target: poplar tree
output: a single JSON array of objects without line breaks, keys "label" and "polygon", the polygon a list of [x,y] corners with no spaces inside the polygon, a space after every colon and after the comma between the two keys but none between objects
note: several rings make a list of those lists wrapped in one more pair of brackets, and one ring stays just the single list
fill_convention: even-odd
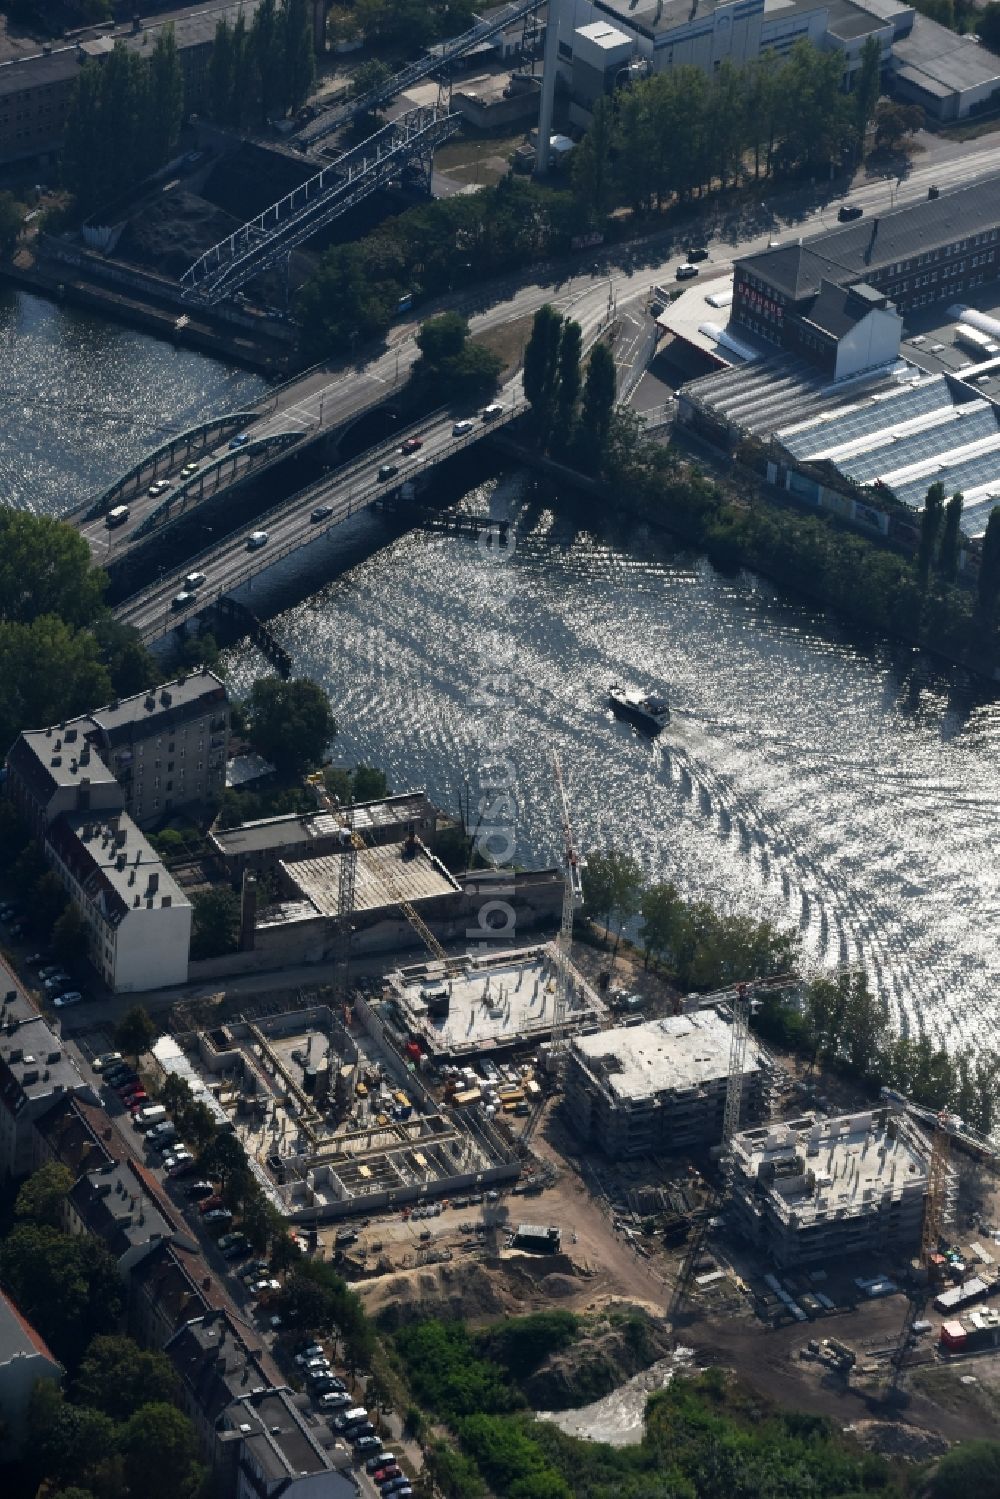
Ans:
[{"label": "poplar tree", "polygon": [[943,582],[953,582],[957,575],[961,536],[961,520],[964,500],[961,492],[956,492],[949,500],[945,508],[943,530],[938,562],[938,570]]},{"label": "poplar tree", "polygon": [[917,571],[921,589],[926,590],[932,565],[937,547],[943,515],[944,497],[944,488],[941,482],[937,481],[928,489],[920,524],[920,537],[917,560]]}]

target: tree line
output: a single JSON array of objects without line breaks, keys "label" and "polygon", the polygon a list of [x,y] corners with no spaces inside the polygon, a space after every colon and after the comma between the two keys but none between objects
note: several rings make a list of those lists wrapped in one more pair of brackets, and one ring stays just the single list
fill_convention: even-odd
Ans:
[{"label": "tree line", "polygon": [[647,965],[653,960],[684,989],[713,990],[737,982],[794,972],[801,958],[798,934],[749,917],[719,913],[705,901],[685,902],[671,881],[647,884],[641,867],[631,854],[612,847],[589,852],[583,870],[584,915],[607,928],[616,927],[616,952],[624,926],[637,917],[642,917],[641,938]]},{"label": "tree line", "polygon": [[900,1036],[891,1030],[884,1005],[870,992],[864,972],[817,978],[804,987],[801,999],[763,990],[751,1022],[763,1037],[793,1048],[816,1063],[847,1075],[874,1090],[887,1085],[921,1106],[936,1110],[949,1108],[974,1130],[989,1136],[997,1121],[996,1101],[1000,1070],[1000,1053],[992,1049],[974,1054],[968,1047],[955,1054],[934,1046],[926,1036]]},{"label": "tree line", "polygon": [[537,311],[524,357],[524,392],[530,406],[530,432],[540,449],[579,464],[584,472],[598,471],[606,447],[616,396],[616,369],[611,348],[603,339],[595,343],[586,362],[585,376],[582,367],[582,331],[576,320],[566,319],[548,303]]},{"label": "tree line", "polygon": [[262,0],[249,27],[241,10],[232,26],[225,15],[218,21],[209,66],[207,107],[210,116],[220,124],[237,125],[262,124],[300,108],[308,96],[315,74],[311,10],[306,0]]},{"label": "tree line", "polygon": [[119,39],[111,53],[103,61],[87,60],[80,71],[67,118],[61,164],[63,179],[76,197],[78,208],[85,215],[131,192],[139,182],[168,161],[177,143],[184,114],[184,87],[172,24],[162,28],[148,60]]},{"label": "tree line", "polygon": [[816,171],[858,159],[879,98],[879,45],[871,38],[865,45],[856,86],[849,95],[842,92],[842,56],[799,41],[783,59],[770,49],[743,66],[724,60],[712,78],[696,67],[685,66],[658,73],[596,103],[590,128],[573,157],[573,190],[595,224],[621,203],[641,213],[701,194],[714,185],[733,185],[751,172],[755,182],[780,174]]},{"label": "tree line", "polygon": [[473,0],[346,0],[330,7],[327,18],[327,36],[333,45],[363,41],[368,49],[394,59],[416,57],[432,42],[459,35],[473,25],[474,11]]},{"label": "tree line", "polygon": [[603,465],[620,507],[676,534],[704,549],[715,566],[727,571],[746,566],[866,627],[946,654],[988,674],[1000,660],[1000,514],[992,511],[982,544],[980,570],[975,592],[951,582],[955,529],[961,520],[961,506],[955,497],[941,509],[931,502],[931,517],[920,525],[926,538],[916,558],[898,553],[849,528],[829,513],[808,514],[771,505],[754,483],[740,480],[723,487],[673,449],[642,441],[641,421],[630,411],[615,410]]}]

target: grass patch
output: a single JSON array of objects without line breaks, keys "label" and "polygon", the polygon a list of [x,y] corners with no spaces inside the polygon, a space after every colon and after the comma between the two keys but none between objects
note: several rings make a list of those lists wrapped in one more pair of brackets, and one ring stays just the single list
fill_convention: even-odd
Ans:
[{"label": "grass patch", "polygon": [[469,185],[494,186],[509,170],[509,159],[516,147],[524,143],[527,138],[524,131],[515,134],[475,139],[463,138],[447,143],[435,152],[435,168],[456,180]]},{"label": "grass patch", "polygon": [[474,335],[470,339],[470,343],[486,348],[502,359],[504,366],[500,382],[506,382],[521,363],[524,349],[532,329],[533,315],[527,314]]},{"label": "grass patch", "polygon": [[933,1401],[947,1411],[958,1414],[970,1414],[982,1417],[992,1426],[1000,1414],[1000,1395],[995,1388],[977,1379],[977,1384],[965,1385],[960,1382],[960,1376],[974,1371],[964,1364],[955,1368],[933,1366],[913,1370],[910,1380],[913,1388]]}]

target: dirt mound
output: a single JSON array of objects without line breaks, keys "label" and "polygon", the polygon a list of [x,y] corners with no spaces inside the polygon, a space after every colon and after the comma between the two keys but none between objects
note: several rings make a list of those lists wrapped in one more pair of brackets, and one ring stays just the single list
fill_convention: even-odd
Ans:
[{"label": "dirt mound", "polygon": [[117,245],[116,257],[173,278],[179,278],[203,252],[233,232],[241,222],[200,198],[181,189],[163,195],[144,207],[128,224]]},{"label": "dirt mound", "polygon": [[239,149],[226,155],[209,173],[202,188],[203,198],[225,213],[236,216],[240,223],[255,217],[316,173],[315,163],[296,160],[283,152],[273,151],[258,145],[244,143]]},{"label": "dirt mound", "polygon": [[922,1428],[899,1423],[868,1420],[855,1423],[855,1434],[860,1443],[869,1450],[887,1456],[900,1456],[916,1462],[922,1462],[941,1456],[949,1450],[950,1443],[938,1434]]},{"label": "dirt mound", "polygon": [[473,1324],[493,1320],[518,1309],[517,1302],[500,1278],[493,1276],[477,1263],[447,1264],[400,1273],[357,1288],[370,1315],[377,1318],[388,1331],[416,1321],[434,1318],[461,1318]]},{"label": "dirt mound", "polygon": [[535,1409],[553,1411],[570,1409],[589,1404],[617,1389],[634,1376],[672,1352],[673,1340],[667,1324],[637,1308],[615,1311],[592,1322],[575,1342],[561,1352],[551,1355],[524,1383],[525,1394]]}]

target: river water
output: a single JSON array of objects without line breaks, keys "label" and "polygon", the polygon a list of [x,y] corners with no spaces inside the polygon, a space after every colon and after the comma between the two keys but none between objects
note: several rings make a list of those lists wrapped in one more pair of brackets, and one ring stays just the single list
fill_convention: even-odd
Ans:
[{"label": "river water", "polygon": [[[467,780],[474,800],[501,775],[489,762],[508,761],[509,804],[491,820],[510,823],[509,851],[517,862],[538,867],[556,861],[562,844],[550,752],[559,749],[579,841],[585,848],[614,843],[636,854],[650,878],[665,878],[727,910],[763,914],[799,927],[811,959],[828,963],[865,961],[896,1022],[957,1044],[992,1044],[997,1019],[998,809],[995,768],[1000,750],[1000,707],[989,694],[892,645],[859,638],[748,574],[727,578],[643,527],[619,527],[577,513],[573,499],[539,499],[523,475],[510,475],[470,492],[463,504],[514,518],[517,544],[508,555],[453,537],[411,533],[275,619],[273,626],[300,672],[325,684],[340,722],[337,758],[382,765],[394,790],[422,784],[446,808],[457,809]],[[251,398],[261,382],[212,361],[20,296],[2,314],[0,346],[17,345],[17,363],[9,360],[0,464],[5,493],[17,502],[56,511],[109,478],[168,424],[187,425],[205,411]],[[671,690],[674,720],[654,746],[614,720],[604,705],[608,684],[615,680]],[[253,647],[229,652],[230,680],[241,691],[267,667]],[[101,410],[131,414],[104,423]]]}]

